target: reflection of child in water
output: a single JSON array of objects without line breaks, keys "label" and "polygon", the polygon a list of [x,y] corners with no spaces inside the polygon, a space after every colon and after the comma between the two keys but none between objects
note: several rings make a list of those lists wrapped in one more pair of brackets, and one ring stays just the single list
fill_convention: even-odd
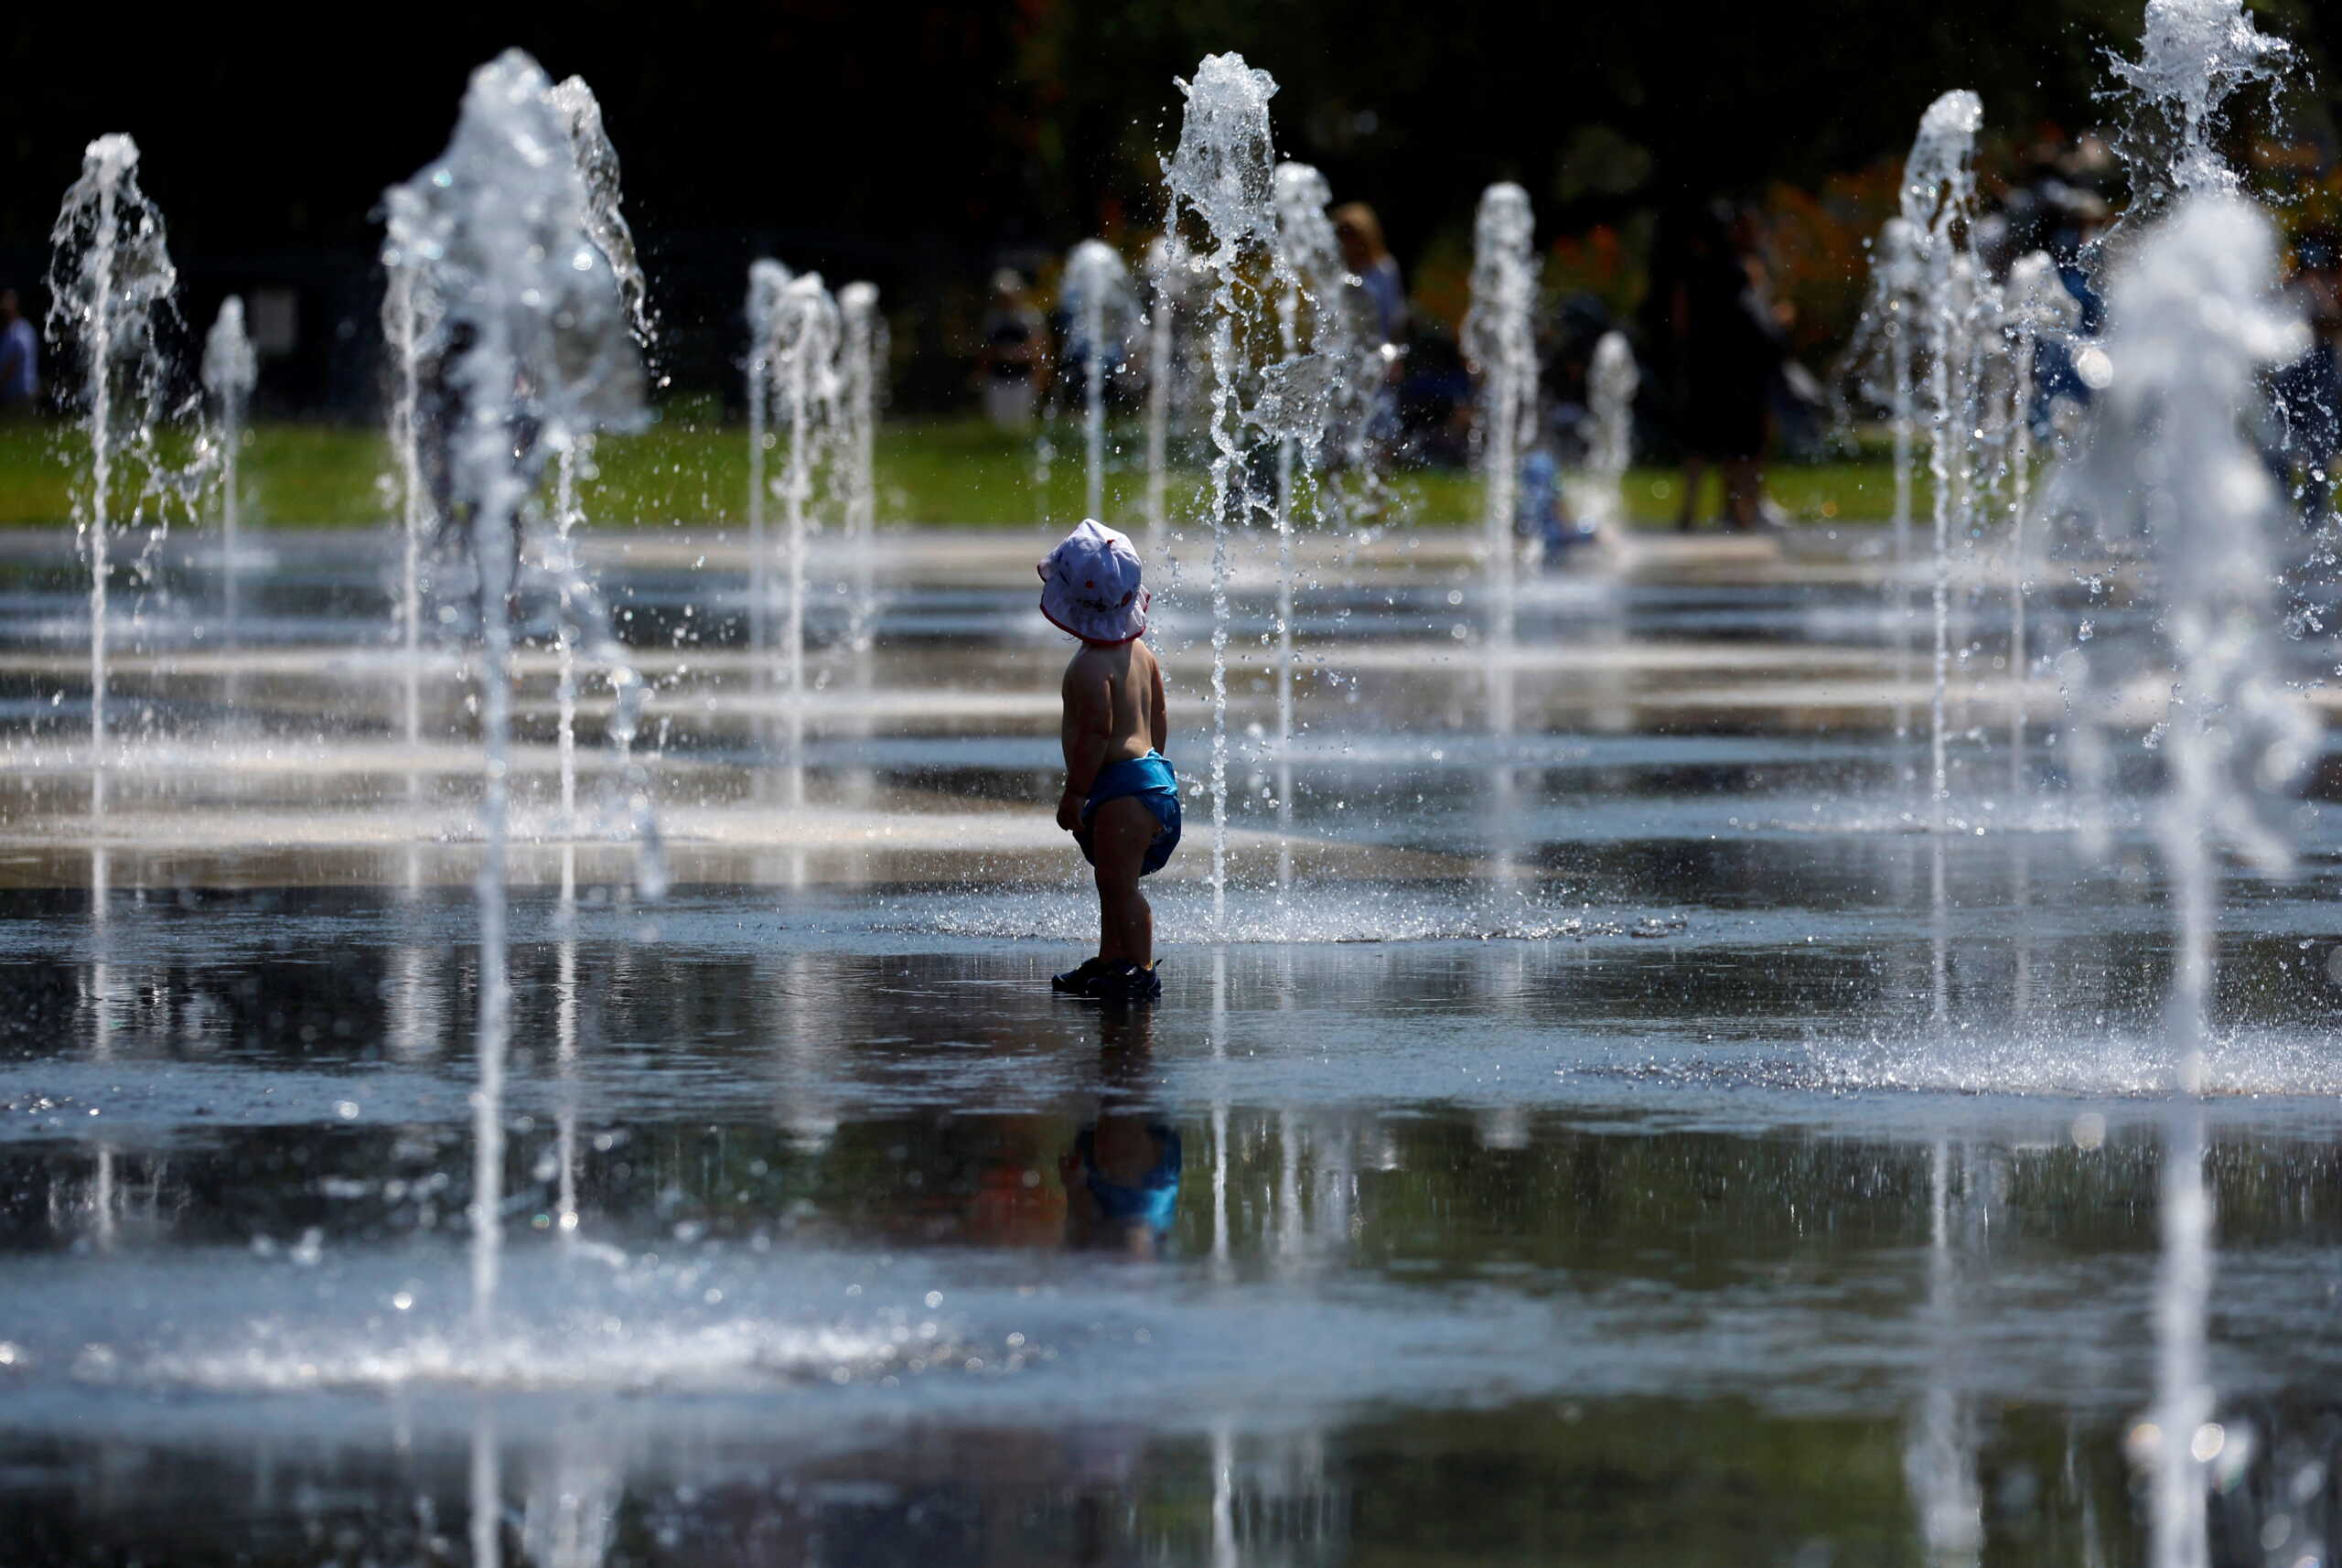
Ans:
[{"label": "reflection of child in water", "polygon": [[1082,1128],[1072,1149],[1059,1159],[1059,1173],[1067,1196],[1067,1242],[1075,1248],[1112,1248],[1144,1253],[1158,1251],[1167,1243],[1180,1187],[1182,1154],[1179,1133],[1168,1125],[1132,1114],[1102,1114],[1096,1124]]},{"label": "reflection of child in water", "polygon": [[1151,1026],[1145,1009],[1104,1015],[1101,1062],[1103,1079],[1097,1118],[1080,1131],[1073,1144],[1059,1159],[1058,1170],[1066,1198],[1067,1243],[1073,1248],[1114,1249],[1149,1256],[1166,1248],[1176,1213],[1182,1172],[1182,1150],[1178,1132],[1152,1115],[1140,1092],[1151,1042]]}]

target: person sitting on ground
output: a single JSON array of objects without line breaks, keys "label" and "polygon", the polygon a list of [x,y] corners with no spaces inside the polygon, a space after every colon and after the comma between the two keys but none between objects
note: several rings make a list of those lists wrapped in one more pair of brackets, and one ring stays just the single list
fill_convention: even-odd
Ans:
[{"label": "person sitting on ground", "polygon": [[1069,778],[1057,810],[1058,825],[1069,832],[1094,870],[1101,908],[1099,953],[1051,983],[1058,991],[1113,1000],[1154,1000],[1162,989],[1154,961],[1152,911],[1138,881],[1166,865],[1181,834],[1176,777],[1162,752],[1168,733],[1161,668],[1143,639],[1149,601],[1138,555],[1127,535],[1086,519],[1037,566],[1044,586],[1039,607],[1051,624],[1082,640],[1063,676],[1061,741]]}]

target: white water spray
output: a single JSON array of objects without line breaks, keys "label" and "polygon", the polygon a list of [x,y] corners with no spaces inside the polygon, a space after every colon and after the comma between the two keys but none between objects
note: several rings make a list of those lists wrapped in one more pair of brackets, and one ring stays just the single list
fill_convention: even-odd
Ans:
[{"label": "white water spray", "polygon": [[598,426],[632,424],[640,410],[640,363],[615,272],[589,230],[589,198],[573,159],[548,154],[570,146],[565,115],[543,73],[527,55],[514,49],[474,72],[452,141],[440,158],[388,195],[387,266],[428,265],[445,312],[423,351],[440,360],[452,402],[445,434],[450,495],[470,524],[480,636],[481,715],[484,746],[474,1186],[470,1207],[475,1325],[483,1335],[491,1327],[500,1264],[503,1163],[502,1090],[510,1023],[506,899],[513,606],[521,547],[544,454],[561,450]]},{"label": "white water spray", "polygon": [[2009,543],[2011,639],[2008,665],[2014,687],[2010,708],[2011,809],[2026,795],[2026,685],[2030,665],[2026,618],[2032,542],[2028,536],[2034,461],[2033,407],[2036,392],[2035,362],[2039,343],[2070,335],[2079,324],[2079,308],[2047,254],[2036,251],[2014,263],[2005,291],[2007,306],[2004,328],[2010,342],[2009,434],[2010,536]]},{"label": "white water spray", "polygon": [[[788,804],[804,803],[803,756],[809,689],[806,655],[807,559],[818,476],[840,424],[840,380],[836,367],[842,328],[839,307],[818,274],[790,275],[776,263],[762,260],[752,266],[752,320],[760,313],[765,336],[751,360],[768,378],[767,392],[787,431],[785,464],[774,489],[782,503],[787,551],[787,618],[783,639],[789,723]],[[763,561],[760,526],[751,535],[757,562]],[[760,451],[763,432],[753,429],[752,437]],[[761,486],[762,465],[752,471]]]},{"label": "white water spray", "polygon": [[52,231],[48,337],[59,350],[77,356],[82,377],[76,392],[81,427],[89,444],[87,483],[74,493],[73,515],[90,571],[91,818],[102,820],[106,805],[108,611],[112,532],[142,521],[161,476],[154,438],[164,410],[167,371],[156,337],[171,315],[177,274],[168,255],[162,217],[137,183],[139,149],[129,136],[113,134],[88,144],[80,177],[68,190]]},{"label": "white water spray", "polygon": [[770,590],[766,509],[771,487],[768,475],[768,453],[772,442],[770,424],[774,338],[790,274],[777,261],[762,258],[751,263],[746,306],[749,339],[746,370],[748,424],[748,642],[760,687],[768,674],[766,655],[769,648]]},{"label": "white water spray", "polygon": [[239,542],[242,505],[240,459],[250,400],[257,381],[257,357],[246,329],[242,299],[232,295],[224,300],[207,337],[200,380],[211,400],[220,441],[223,619],[228,638],[233,639],[238,618]]},{"label": "white water spray", "polygon": [[[392,481],[399,496],[402,550],[397,622],[403,650],[404,738],[410,756],[420,746],[422,591],[424,543],[436,520],[424,469],[421,439],[423,357],[425,344],[436,340],[442,312],[425,257],[414,256],[386,265],[386,291],[381,308],[382,327],[393,366],[388,427],[389,444],[398,469]],[[420,793],[421,774],[409,772],[410,796]]]},{"label": "white water spray", "polygon": [[1278,561],[1278,595],[1275,613],[1277,744],[1275,763],[1281,897],[1290,889],[1293,876],[1292,841],[1296,588],[1295,534],[1305,507],[1312,521],[1325,521],[1327,448],[1344,411],[1353,400],[1348,388],[1357,369],[1356,335],[1348,306],[1348,275],[1328,209],[1331,195],[1323,176],[1311,166],[1288,161],[1273,171],[1273,196],[1286,271],[1275,302],[1279,353],[1264,401],[1263,422],[1277,439],[1277,487],[1274,511]]},{"label": "white water spray", "polygon": [[2230,98],[2249,86],[2272,87],[2291,62],[2292,51],[2284,41],[2258,32],[2240,0],[2148,0],[2141,55],[2136,60],[2113,56],[2109,63],[2122,92],[2133,98],[2137,112],[2117,138],[2117,148],[2131,169],[2133,204],[2123,222],[2156,216],[2190,195],[2235,192],[2240,180],[2212,144]]},{"label": "white water spray", "polygon": [[1533,324],[1538,283],[1533,215],[1526,190],[1509,182],[1488,186],[1480,199],[1476,220],[1470,306],[1464,324],[1464,352],[1478,376],[1481,415],[1477,435],[1483,486],[1487,591],[1489,614],[1488,639],[1494,662],[1503,661],[1515,637],[1514,578],[1518,564],[1516,496],[1520,460],[1537,435],[1538,378]]},{"label": "white water spray", "polygon": [[1163,163],[1174,225],[1183,209],[1195,215],[1210,244],[1201,260],[1212,274],[1210,353],[1214,379],[1210,407],[1213,647],[1210,786],[1213,807],[1213,909],[1215,934],[1225,934],[1226,885],[1227,695],[1226,656],[1230,615],[1228,590],[1227,532],[1247,419],[1240,387],[1243,361],[1265,294],[1285,276],[1271,194],[1273,153],[1267,103],[1277,89],[1273,79],[1232,53],[1204,58],[1192,81],[1178,82],[1187,102],[1177,149]]},{"label": "white water spray", "polygon": [[2203,1077],[2215,962],[2218,856],[2224,850],[2272,875],[2287,870],[2293,854],[2282,820],[2286,793],[2315,751],[2317,729],[2284,682],[2270,629],[2277,624],[2272,541],[2287,527],[2286,509],[2242,429],[2263,395],[2258,379],[2264,368],[2298,355],[2305,339],[2300,321],[2275,306],[2276,239],[2265,215],[2234,196],[2193,195],[2147,233],[2108,291],[2108,384],[2100,392],[2090,445],[2073,478],[2080,501],[2109,537],[2148,553],[2160,600],[2159,633],[2138,658],[2143,669],[2172,672],[2172,705],[2156,736],[2169,777],[2153,824],[2167,873],[2175,957],[2167,1022],[2174,1098],[2163,1185],[2163,1269],[2154,1314],[2157,1346],[2150,1540],[2154,1568],[2200,1568],[2207,1560],[2207,1467],[2221,1444],[2203,1353],[2212,1264],[2212,1209],[2204,1179]]},{"label": "white water spray", "polygon": [[1137,309],[1128,269],[1113,248],[1095,239],[1079,242],[1069,256],[1063,277],[1062,298],[1072,320],[1066,354],[1083,367],[1085,479],[1085,518],[1105,520],[1103,483],[1106,456],[1105,385],[1108,375],[1123,360],[1135,329]]},{"label": "white water spray", "polygon": [[[553,88],[552,96],[567,126],[572,156],[586,197],[586,231],[613,273],[630,329],[638,344],[649,349],[654,334],[646,278],[639,262],[631,231],[623,214],[619,160],[606,131],[599,103],[583,77],[572,76]],[[560,577],[556,628],[556,730],[561,834],[573,841],[576,834],[577,608],[571,584],[578,579],[573,535],[584,517],[577,483],[592,467],[593,433],[580,430],[555,451],[554,546]],[[564,893],[574,896],[574,854],[564,856]]]},{"label": "white water spray", "polygon": [[1623,334],[1611,330],[1597,341],[1588,372],[1588,401],[1592,429],[1588,457],[1591,522],[1618,538],[1627,527],[1625,478],[1632,458],[1633,407],[1641,379],[1630,345]]},{"label": "white water spray", "polygon": [[1940,835],[1948,810],[1947,696],[1950,663],[1950,554],[1960,494],[1959,473],[1971,459],[1969,431],[1961,429],[1960,413],[1966,401],[1974,259],[1968,243],[1976,192],[1971,161],[1982,120],[1982,102],[1973,91],[1956,90],[1941,95],[1926,112],[1906,163],[1900,199],[1903,218],[1917,253],[1923,329],[1928,355],[1928,403],[1930,414],[1929,473],[1932,486],[1933,563],[1931,587],[1934,629],[1929,788],[1931,826]]},{"label": "white water spray", "polygon": [[869,282],[854,282],[837,293],[842,328],[839,367],[839,406],[842,426],[838,441],[841,466],[836,482],[854,575],[848,646],[857,657],[869,652],[875,615],[876,424],[881,398],[881,375],[886,351],[886,324],[878,310],[878,290]]},{"label": "white water spray", "polygon": [[[1871,286],[1858,330],[1856,353],[1864,393],[1888,409],[1892,447],[1893,487],[1890,519],[1891,564],[1882,593],[1896,647],[1895,733],[1899,751],[1910,734],[1908,690],[1913,628],[1910,575],[1918,409],[1915,351],[1928,323],[1923,250],[1927,233],[1898,215],[1883,225],[1873,252]],[[1897,760],[1908,778],[1907,757]]]}]

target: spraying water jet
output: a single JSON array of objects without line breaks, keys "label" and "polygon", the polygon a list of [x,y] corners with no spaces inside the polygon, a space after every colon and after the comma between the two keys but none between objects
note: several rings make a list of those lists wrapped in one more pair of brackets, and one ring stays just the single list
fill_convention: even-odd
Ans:
[{"label": "spraying water jet", "polygon": [[1213,918],[1215,933],[1225,933],[1227,866],[1227,650],[1230,617],[1227,537],[1249,419],[1241,393],[1243,360],[1264,302],[1264,292],[1288,274],[1277,232],[1272,189],[1273,147],[1267,103],[1277,89],[1273,79],[1232,53],[1205,57],[1192,81],[1177,82],[1187,102],[1177,148],[1163,164],[1174,226],[1183,210],[1194,216],[1211,245],[1199,258],[1216,282],[1209,296],[1213,382],[1209,429],[1214,455],[1210,466],[1212,647],[1210,787],[1213,805]]}]

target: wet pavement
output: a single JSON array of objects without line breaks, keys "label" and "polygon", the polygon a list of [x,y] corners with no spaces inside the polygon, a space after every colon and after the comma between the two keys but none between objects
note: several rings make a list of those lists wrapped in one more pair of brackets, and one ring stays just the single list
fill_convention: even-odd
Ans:
[{"label": "wet pavement", "polygon": [[[0,1563],[2087,1563],[2138,1561],[2145,1526],[2137,1430],[2153,1392],[2169,943],[2137,749],[2102,808],[2068,789],[2057,677],[2012,682],[1990,574],[1962,592],[1949,830],[1924,805],[1926,677],[1855,532],[1777,541],[1661,542],[1580,575],[1523,585],[1517,654],[1486,657],[1466,542],[1436,534],[1308,556],[1298,739],[1279,755],[1260,559],[1239,561],[1227,911],[1214,926],[1208,800],[1155,896],[1166,994],[1154,1009],[1102,1009],[1047,989],[1090,933],[1081,865],[1051,825],[1058,640],[1026,604],[1040,540],[934,536],[888,551],[870,649],[846,646],[846,594],[814,618],[817,693],[797,708],[737,642],[742,572],[727,541],[647,534],[596,552],[653,700],[628,772],[600,746],[607,696],[587,685],[577,823],[558,816],[549,656],[532,653],[522,693],[503,1275],[493,1327],[474,1327],[468,1267],[478,768],[454,650],[416,671],[421,746],[408,746],[382,538],[272,535],[232,639],[206,625],[217,561],[171,556],[119,627],[107,816],[92,822],[78,591],[54,542],[9,540],[0,572]],[[2298,875],[2227,879],[2208,1122],[2218,1250],[2207,1354],[2218,1397],[2216,1562],[2324,1562],[2342,1528],[2337,1003],[2333,760],[2300,812]],[[1182,774],[1204,775],[1209,618],[1185,558],[1163,618]],[[2039,649],[2081,619],[2119,637],[2125,612],[2042,589],[2030,611]],[[668,893],[646,897],[620,796],[655,797]]]}]

